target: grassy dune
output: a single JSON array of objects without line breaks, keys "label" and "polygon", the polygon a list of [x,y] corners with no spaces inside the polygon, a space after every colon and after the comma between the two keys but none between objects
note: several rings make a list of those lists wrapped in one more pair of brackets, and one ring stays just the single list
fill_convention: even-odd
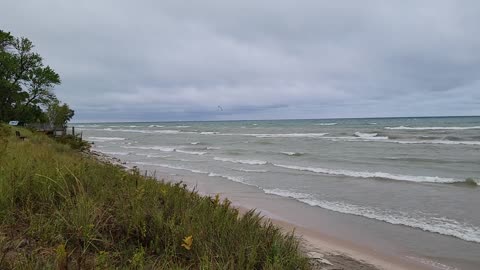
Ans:
[{"label": "grassy dune", "polygon": [[161,182],[133,171],[128,172],[109,164],[104,164],[73,150],[67,145],[56,142],[42,135],[35,135],[25,130],[20,131],[28,137],[25,142],[15,138],[12,128],[0,125],[0,269],[192,269],[309,269],[308,260],[299,252],[297,240],[290,234],[283,234],[269,222],[264,221],[252,211],[240,216],[237,210],[231,207],[229,201],[221,201],[217,198],[204,197],[186,189],[184,185]]}]

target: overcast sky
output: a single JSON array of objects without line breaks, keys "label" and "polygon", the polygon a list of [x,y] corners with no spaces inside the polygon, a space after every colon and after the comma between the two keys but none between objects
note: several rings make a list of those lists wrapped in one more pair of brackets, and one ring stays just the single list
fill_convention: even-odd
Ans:
[{"label": "overcast sky", "polygon": [[75,121],[133,121],[314,118],[455,115],[480,115],[480,2],[463,0],[364,1],[286,1],[280,0],[204,1],[117,1],[14,0],[2,2],[0,12],[0,28],[15,35],[29,37],[36,45],[36,49],[61,76],[63,85],[55,88],[56,95],[76,110]]}]

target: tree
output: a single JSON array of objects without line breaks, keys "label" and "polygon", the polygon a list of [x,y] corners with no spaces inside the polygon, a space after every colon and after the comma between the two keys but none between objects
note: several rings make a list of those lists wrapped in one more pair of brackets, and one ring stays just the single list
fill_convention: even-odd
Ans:
[{"label": "tree", "polygon": [[56,99],[53,88],[61,83],[59,75],[49,66],[44,66],[42,57],[37,53],[33,52],[34,45],[28,38],[15,38],[9,33],[0,30],[0,121],[6,121],[14,119],[25,122],[40,121],[45,118],[43,109]]},{"label": "tree", "polygon": [[49,122],[52,127],[62,127],[66,126],[67,122],[72,119],[74,115],[74,111],[70,109],[68,105],[64,103],[61,105],[59,101],[55,99],[55,100],[50,103],[47,110],[47,114]]}]

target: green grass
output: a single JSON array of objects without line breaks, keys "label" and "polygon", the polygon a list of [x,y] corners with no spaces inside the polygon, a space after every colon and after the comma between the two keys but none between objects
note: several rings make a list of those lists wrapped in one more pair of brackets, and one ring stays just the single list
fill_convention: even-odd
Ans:
[{"label": "green grass", "polygon": [[[161,182],[151,177],[145,177],[134,171],[127,172],[115,166],[101,163],[71,149],[69,145],[60,144],[44,136],[20,131],[29,137],[23,142],[14,137],[11,128],[0,125],[0,269],[309,269],[308,261],[299,250],[297,239],[291,234],[285,234],[252,210],[241,216],[236,209],[232,208],[228,200],[221,201],[216,197],[205,197],[187,189],[182,184]],[[193,240],[190,246],[183,240],[190,235]]]}]

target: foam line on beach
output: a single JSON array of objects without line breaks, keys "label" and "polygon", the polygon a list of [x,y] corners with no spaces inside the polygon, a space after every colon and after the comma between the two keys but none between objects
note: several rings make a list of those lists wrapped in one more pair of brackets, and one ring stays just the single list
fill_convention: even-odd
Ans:
[{"label": "foam line on beach", "polygon": [[347,176],[357,178],[379,178],[381,179],[414,182],[439,183],[452,183],[465,182],[465,180],[458,179],[434,176],[416,176],[408,175],[396,174],[380,172],[355,171],[340,169],[333,169],[313,167],[306,167],[290,165],[277,164],[273,164],[274,166],[287,169],[302,171],[306,171],[323,174],[341,176]]},{"label": "foam line on beach", "polygon": [[315,198],[309,194],[279,189],[264,189],[265,194],[271,194],[283,197],[292,198],[306,204],[319,207],[336,212],[360,216],[385,222],[396,225],[402,225],[444,235],[456,237],[463,240],[471,242],[480,243],[480,228],[471,224],[444,217],[440,217],[418,211],[414,213],[408,213],[392,210],[385,210],[379,208],[355,205],[344,202],[322,200]]}]

